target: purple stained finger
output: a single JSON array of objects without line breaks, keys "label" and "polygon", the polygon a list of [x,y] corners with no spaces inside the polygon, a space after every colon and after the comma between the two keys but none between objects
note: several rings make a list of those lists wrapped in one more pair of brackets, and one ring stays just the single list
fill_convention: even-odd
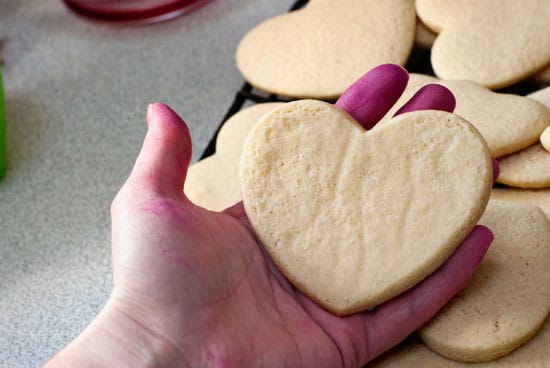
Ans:
[{"label": "purple stained finger", "polygon": [[402,94],[408,82],[408,73],[403,67],[393,64],[384,64],[374,68],[350,86],[337,101],[336,105],[345,110],[358,122],[366,129],[371,129],[388,111],[392,107]]},{"label": "purple stained finger", "polygon": [[451,91],[442,85],[434,84],[428,84],[419,89],[412,98],[395,113],[395,116],[408,112],[420,110],[438,110],[450,112],[453,112],[456,105],[455,99]]}]

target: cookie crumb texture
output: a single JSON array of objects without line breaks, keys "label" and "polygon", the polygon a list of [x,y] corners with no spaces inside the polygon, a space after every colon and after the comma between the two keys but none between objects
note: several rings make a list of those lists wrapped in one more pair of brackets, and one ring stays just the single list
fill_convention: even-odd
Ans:
[{"label": "cookie crumb texture", "polygon": [[466,287],[451,300],[436,317],[420,330],[420,335],[426,344],[434,351],[450,359],[467,362],[479,362],[492,360],[506,355],[531,339],[542,326],[550,311],[550,224],[542,211],[534,206],[491,199],[479,223],[488,227],[493,231],[495,238],[479,268]]},{"label": "cookie crumb texture", "polygon": [[457,115],[435,111],[421,111],[401,115],[383,127],[367,132],[346,113],[332,105],[318,101],[306,100],[286,104],[266,115],[247,137],[241,158],[240,173],[244,206],[252,225],[276,264],[297,287],[331,312],[341,315],[353,313],[379,304],[411,287],[443,263],[473,228],[484,209],[490,194],[492,170],[490,156],[486,143],[471,125]]}]

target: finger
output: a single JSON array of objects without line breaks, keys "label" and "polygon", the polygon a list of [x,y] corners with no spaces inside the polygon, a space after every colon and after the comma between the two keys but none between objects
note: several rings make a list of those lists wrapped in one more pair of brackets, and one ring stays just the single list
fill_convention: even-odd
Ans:
[{"label": "finger", "polygon": [[453,112],[456,105],[456,102],[452,92],[442,85],[434,84],[428,84],[419,89],[408,102],[397,111],[394,116],[396,116],[408,112],[420,110],[438,110],[450,112]]},{"label": "finger", "polygon": [[244,206],[242,201],[240,201],[231,206],[226,208],[223,212],[233,217],[237,218],[241,218],[246,217],[246,212],[245,214]]},{"label": "finger", "polygon": [[253,234],[255,234],[253,228],[248,219],[245,211],[244,206],[242,201],[241,201],[229,207],[228,207],[222,211],[223,213],[228,215],[236,219],[244,226]]},{"label": "finger", "polygon": [[166,105],[161,103],[155,103],[148,106],[147,115],[148,130],[141,149],[129,179],[129,183],[136,185],[141,189],[150,190],[167,195],[181,195],[185,178],[191,157],[191,140],[188,128],[184,121],[170,108]]},{"label": "finger", "polygon": [[480,263],[493,239],[493,235],[488,228],[477,225],[467,238],[449,259],[446,263],[416,286],[399,296],[385,303],[366,315],[364,320],[367,342],[369,349],[369,359],[374,358],[398,343],[433,317],[444,304],[455,294],[464,287]]},{"label": "finger", "polygon": [[408,82],[408,73],[404,68],[398,65],[390,64],[383,64],[371,70],[348,88],[337,101],[336,105],[345,110],[358,122],[366,129],[371,129],[389,110],[399,98],[405,89]]}]

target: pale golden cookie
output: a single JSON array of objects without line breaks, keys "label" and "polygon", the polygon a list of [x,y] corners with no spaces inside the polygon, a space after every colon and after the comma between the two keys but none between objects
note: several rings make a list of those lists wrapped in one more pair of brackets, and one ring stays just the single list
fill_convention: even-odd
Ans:
[{"label": "pale golden cookie", "polygon": [[456,99],[455,113],[463,117],[478,129],[487,142],[493,157],[500,157],[528,147],[538,141],[541,133],[550,123],[550,111],[541,103],[532,99],[521,96],[494,92],[474,82],[462,80],[443,80],[420,74],[411,74],[406,90],[391,110],[386,115],[383,121],[390,119],[400,107],[406,103],[423,85],[435,83],[445,86],[452,92]]},{"label": "pale golden cookie", "polygon": [[269,19],[249,31],[240,42],[236,54],[237,66],[246,80],[259,89],[285,96],[322,98],[326,99],[338,97],[350,85],[375,66],[385,63],[405,64],[413,45],[416,20],[413,0],[348,0],[344,2],[331,0],[310,0],[304,8]]},{"label": "pale golden cookie", "polygon": [[508,188],[493,188],[491,195],[491,198],[533,205],[538,206],[546,215],[550,221],[550,189],[541,189],[535,190]]},{"label": "pale golden cookie", "polygon": [[526,96],[528,97],[539,102],[543,104],[550,110],[550,87],[545,87],[547,88],[544,88],[529,94]]},{"label": "pale golden cookie", "polygon": [[475,81],[492,89],[504,87],[519,81],[535,73],[550,63],[550,28],[547,23],[550,18],[550,0],[526,0],[522,1],[512,0],[416,0],[417,14],[428,27],[439,34],[433,45],[431,52],[431,63],[436,75],[443,79],[465,79]]},{"label": "pale golden cookie", "polygon": [[497,179],[498,182],[512,187],[536,189],[550,187],[550,152],[546,151],[539,142],[526,149],[499,159],[500,173]]},{"label": "pale golden cookie", "polygon": [[547,66],[539,72],[534,75],[533,78],[538,81],[546,84],[550,83],[550,66]]},{"label": "pale golden cookie", "polygon": [[401,115],[385,126],[367,132],[345,112],[330,104],[310,100],[289,103],[265,115],[248,136],[241,156],[240,173],[244,207],[253,228],[279,269],[304,293],[335,314],[344,315],[369,308],[397,295],[414,285],[442,264],[473,228],[484,209],[490,193],[492,170],[490,155],[484,139],[470,124],[456,115],[438,111],[421,111]]},{"label": "pale golden cookie", "polygon": [[[526,96],[541,103],[545,105],[550,112],[550,87],[547,87],[532,93]],[[545,150],[550,152],[550,124],[541,134],[540,138],[540,142],[545,149]],[[550,66],[546,69],[550,71]]]},{"label": "pale golden cookie", "polygon": [[433,44],[437,36],[437,35],[429,29],[419,20],[417,20],[415,35],[415,43],[420,46],[426,48],[430,48]]},{"label": "pale golden cookie", "polygon": [[528,341],[539,329],[550,312],[550,223],[539,207],[491,199],[479,223],[491,229],[495,237],[481,264],[465,288],[461,291],[429,322],[419,331],[422,339],[431,349],[444,356],[458,361],[477,362],[493,360],[509,353]]},{"label": "pale golden cookie", "polygon": [[371,363],[366,366],[370,368],[481,368],[548,368],[550,360],[550,319],[547,319],[540,331],[526,344],[522,346],[508,355],[493,361],[481,363],[466,363],[454,361],[443,357],[439,354],[435,353],[423,344],[421,340],[415,337],[409,339],[402,344],[384,354]]},{"label": "pale golden cookie", "polygon": [[218,135],[216,142],[216,153],[190,166],[187,175],[184,188],[184,192],[193,203],[213,211],[220,211],[240,201],[241,197],[238,169],[241,150],[246,136],[262,115],[283,103],[263,103],[244,108],[225,122]]},{"label": "pale golden cookie", "polygon": [[543,147],[546,151],[550,152],[550,126],[548,126],[543,132],[540,137],[540,142]]}]

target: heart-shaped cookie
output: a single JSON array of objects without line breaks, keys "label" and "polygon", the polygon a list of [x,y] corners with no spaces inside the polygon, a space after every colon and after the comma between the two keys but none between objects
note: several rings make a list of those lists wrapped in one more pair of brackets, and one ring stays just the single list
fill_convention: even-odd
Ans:
[{"label": "heart-shaped cookie", "polygon": [[489,198],[492,181],[492,165],[487,145],[479,133],[467,122],[456,115],[438,111],[420,111],[400,115],[385,126],[366,132],[349,114],[330,104],[311,99],[286,104],[265,115],[247,137],[241,156],[240,175],[244,206],[251,224],[274,261],[282,271],[299,289],[333,313],[343,315],[366,309],[391,298],[417,283],[444,262],[472,229],[481,215]]},{"label": "heart-shaped cookie", "polygon": [[431,63],[436,75],[443,79],[466,79],[474,81],[493,89],[508,86],[533,74],[550,63],[550,27],[548,26],[550,17],[550,2],[546,0],[486,0],[482,1],[470,0],[416,0],[417,14],[425,24],[438,34],[431,51]]},{"label": "heart-shaped cookie", "polygon": [[416,20],[413,0],[348,0],[344,1],[324,0],[310,0],[304,8],[269,19],[251,30],[243,37],[236,52],[237,66],[243,75],[252,85],[265,91],[291,97],[334,98],[340,95],[349,85],[375,66],[384,63],[393,63],[405,65],[413,45]]}]

